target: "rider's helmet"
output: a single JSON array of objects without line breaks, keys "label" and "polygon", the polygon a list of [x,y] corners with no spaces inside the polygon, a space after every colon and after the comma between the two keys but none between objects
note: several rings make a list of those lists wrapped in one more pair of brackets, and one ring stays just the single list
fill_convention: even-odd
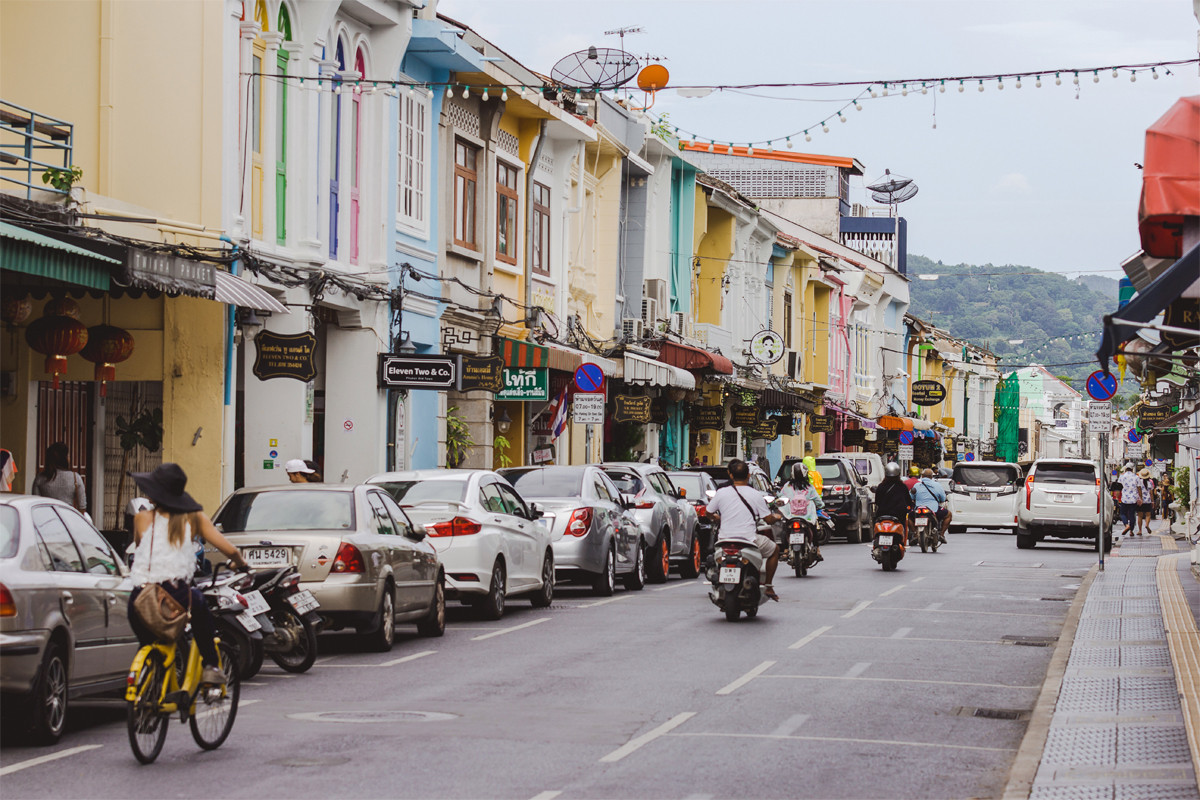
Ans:
[{"label": "rider's helmet", "polygon": [[915,465],[911,465],[909,471],[910,477],[919,477],[920,473],[920,468]]},{"label": "rider's helmet", "polygon": [[901,474],[901,468],[899,464],[895,462],[888,462],[884,468],[885,477],[899,477]]},{"label": "rider's helmet", "polygon": [[798,485],[804,485],[808,484],[808,470],[806,466],[803,462],[797,462],[793,465],[792,472],[792,482]]}]

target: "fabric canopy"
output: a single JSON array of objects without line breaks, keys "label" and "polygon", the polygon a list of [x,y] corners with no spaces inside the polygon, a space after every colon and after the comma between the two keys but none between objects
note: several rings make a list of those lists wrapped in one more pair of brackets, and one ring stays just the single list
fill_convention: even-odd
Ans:
[{"label": "fabric canopy", "polygon": [[1200,216],[1200,95],[1179,99],[1169,111],[1147,130],[1143,170],[1143,184],[1139,212],[1139,229],[1143,250],[1152,257],[1177,258],[1182,255],[1182,225],[1184,216]]},{"label": "fabric canopy", "polygon": [[695,388],[695,377],[686,370],[632,353],[624,354],[624,370],[623,379],[626,383],[666,387],[674,387],[690,390]]},{"label": "fabric canopy", "polygon": [[659,361],[687,370],[706,371],[729,375],[733,374],[733,363],[727,358],[717,353],[675,342],[664,341],[648,345],[659,349]]},{"label": "fabric canopy", "polygon": [[888,415],[881,417],[878,421],[878,427],[888,430],[892,430],[913,431],[913,419],[906,417],[900,417]]},{"label": "fabric canopy", "polygon": [[5,240],[0,264],[4,269],[94,289],[107,290],[111,287],[110,265],[120,264],[117,260],[8,223],[0,222],[0,239]]},{"label": "fabric canopy", "polygon": [[226,304],[274,313],[286,314],[290,311],[282,304],[259,286],[226,272],[216,271],[215,299]]}]

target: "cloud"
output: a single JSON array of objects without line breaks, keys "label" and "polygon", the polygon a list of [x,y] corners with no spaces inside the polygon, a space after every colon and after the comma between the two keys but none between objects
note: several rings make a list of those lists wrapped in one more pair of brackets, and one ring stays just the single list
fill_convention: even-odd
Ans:
[{"label": "cloud", "polygon": [[1032,186],[1027,176],[1021,173],[1009,173],[1000,177],[998,181],[992,186],[993,190],[1003,193],[1016,194],[1027,194],[1032,192]]}]

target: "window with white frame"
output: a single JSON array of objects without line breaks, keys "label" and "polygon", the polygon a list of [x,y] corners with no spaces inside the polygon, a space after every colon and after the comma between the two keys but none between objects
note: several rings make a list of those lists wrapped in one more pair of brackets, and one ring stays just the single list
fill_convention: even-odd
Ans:
[{"label": "window with white frame", "polygon": [[428,94],[424,90],[399,93],[397,224],[413,233],[424,235],[428,233],[429,204],[429,140],[430,100]]}]

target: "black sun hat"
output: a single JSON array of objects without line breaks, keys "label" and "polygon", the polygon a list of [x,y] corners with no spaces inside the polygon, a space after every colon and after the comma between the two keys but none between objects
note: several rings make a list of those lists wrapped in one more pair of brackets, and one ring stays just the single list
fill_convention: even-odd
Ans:
[{"label": "black sun hat", "polygon": [[153,501],[156,507],[175,513],[188,513],[202,510],[202,506],[198,503],[184,490],[187,482],[187,475],[178,464],[169,462],[161,465],[151,472],[130,472],[129,474],[146,497]]}]

